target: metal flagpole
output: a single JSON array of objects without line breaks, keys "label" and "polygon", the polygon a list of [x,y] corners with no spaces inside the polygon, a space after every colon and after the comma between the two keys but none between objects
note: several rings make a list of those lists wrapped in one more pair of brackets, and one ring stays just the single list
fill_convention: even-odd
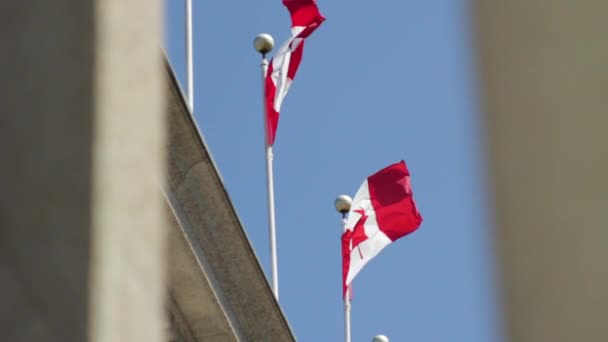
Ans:
[{"label": "metal flagpole", "polygon": [[[344,303],[345,331],[345,342],[351,342],[351,310],[350,295],[352,283],[351,286],[347,287],[344,299]],[[343,213],[342,223],[343,227],[343,233],[346,229],[347,221],[346,217],[346,213]]]},{"label": "metal flagpole", "polygon": [[278,264],[277,257],[276,232],[274,193],[273,166],[273,154],[272,145],[269,144],[268,137],[268,131],[266,110],[265,89],[265,83],[268,66],[268,62],[266,58],[266,54],[271,51],[274,45],[274,40],[270,35],[262,33],[255,37],[254,46],[257,51],[262,54],[261,70],[262,72],[262,98],[265,133],[266,164],[268,203],[269,234],[271,262],[272,282],[272,288],[275,298],[279,300],[278,277]]},{"label": "metal flagpole", "polygon": [[193,113],[194,101],[194,92],[193,69],[193,49],[192,26],[192,0],[186,0],[186,55],[187,77],[187,97],[189,108],[191,113]]},{"label": "metal flagpole", "polygon": [[[344,299],[344,322],[345,338],[345,342],[351,342],[351,310],[350,295],[351,290],[352,282],[351,285],[347,288]],[[346,216],[350,209],[352,203],[352,199],[346,195],[341,195],[336,198],[334,203],[335,207],[338,212],[342,214],[342,222],[343,234],[347,228],[347,220]]]}]

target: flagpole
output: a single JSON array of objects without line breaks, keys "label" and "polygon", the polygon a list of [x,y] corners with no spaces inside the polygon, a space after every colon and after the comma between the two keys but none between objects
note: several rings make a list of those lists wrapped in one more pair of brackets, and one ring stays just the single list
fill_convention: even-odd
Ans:
[{"label": "flagpole", "polygon": [[191,113],[193,113],[194,99],[194,93],[193,70],[193,57],[192,16],[192,0],[185,0],[186,4],[186,55],[187,77],[187,95],[188,105]]},{"label": "flagpole", "polygon": [[[345,342],[351,342],[351,304],[350,299],[352,282],[351,285],[347,287],[344,300],[344,312],[345,320],[344,318],[345,324]],[[342,223],[343,227],[343,232],[346,231],[347,220],[346,217],[346,213],[343,213]]]},{"label": "flagpole", "polygon": [[[351,286],[347,287],[344,298],[344,328],[345,342],[351,342],[351,306],[350,299],[352,282]],[[334,203],[335,207],[338,212],[342,214],[342,221],[343,234],[347,229],[347,220],[346,216],[350,210],[352,200],[349,196],[345,195],[341,195],[336,198]]]},{"label": "flagpole", "polygon": [[262,96],[265,136],[266,164],[267,186],[268,210],[269,234],[271,263],[272,285],[273,293],[276,299],[279,300],[278,275],[278,265],[276,235],[275,206],[274,199],[273,155],[273,149],[268,140],[268,130],[266,110],[265,87],[266,76],[268,68],[268,62],[266,58],[266,54],[271,51],[274,45],[274,39],[268,34],[263,33],[256,36],[254,43],[254,47],[262,56],[261,68],[262,74]]}]

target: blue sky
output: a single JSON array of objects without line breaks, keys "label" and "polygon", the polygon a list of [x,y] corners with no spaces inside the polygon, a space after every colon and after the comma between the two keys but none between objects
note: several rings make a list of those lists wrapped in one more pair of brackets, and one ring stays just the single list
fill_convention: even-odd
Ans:
[{"label": "blue sky", "polygon": [[[353,2],[319,0],[319,7],[328,20],[308,39],[301,68],[283,105],[275,146],[275,180],[281,305],[299,341],[343,341],[343,305],[341,297],[340,220],[332,205],[338,194],[354,194],[365,177],[394,162],[404,158],[411,172],[415,198],[425,220],[418,231],[392,244],[366,266],[355,280],[352,320],[353,342],[368,341],[381,332],[394,342],[409,341],[502,341],[499,304],[496,299],[495,263],[485,173],[484,148],[476,86],[475,59],[468,4],[465,0]],[[290,16],[279,0],[194,1],[195,73],[195,115],[251,241],[266,272],[269,265],[262,112],[259,57],[252,47],[253,36],[264,31],[273,35],[278,46],[289,36]],[[166,51],[179,80],[185,85],[184,40],[184,1],[167,0]]]}]

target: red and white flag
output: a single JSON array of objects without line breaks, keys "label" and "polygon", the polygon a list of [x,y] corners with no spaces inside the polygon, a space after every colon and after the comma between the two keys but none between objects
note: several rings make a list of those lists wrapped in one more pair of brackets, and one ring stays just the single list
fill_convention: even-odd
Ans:
[{"label": "red and white flag", "polygon": [[284,43],[274,56],[270,63],[266,77],[265,86],[267,145],[273,145],[274,143],[281,105],[294,78],[302,58],[305,38],[315,31],[326,18],[318,10],[315,0],[283,0],[283,4],[287,7],[291,15],[292,25],[292,37]]},{"label": "red and white flag", "polygon": [[416,207],[411,187],[409,172],[404,161],[391,165],[368,177],[363,183],[354,197],[349,214],[345,231],[342,237],[343,277],[343,286],[344,296],[353,279],[367,263],[389,244],[402,237],[416,230],[422,222],[422,218]]}]

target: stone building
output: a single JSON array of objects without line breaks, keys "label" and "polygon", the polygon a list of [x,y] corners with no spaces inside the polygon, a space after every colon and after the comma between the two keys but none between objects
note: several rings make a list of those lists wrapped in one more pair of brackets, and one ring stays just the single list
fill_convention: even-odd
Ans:
[{"label": "stone building", "polygon": [[295,340],[266,280],[265,276],[227,194],[209,151],[188,109],[173,73],[167,68],[168,123],[169,131],[166,152],[169,157],[168,161],[167,184],[164,190],[169,228],[169,262],[168,277],[169,299],[168,304],[171,321],[171,341],[289,341]]}]

